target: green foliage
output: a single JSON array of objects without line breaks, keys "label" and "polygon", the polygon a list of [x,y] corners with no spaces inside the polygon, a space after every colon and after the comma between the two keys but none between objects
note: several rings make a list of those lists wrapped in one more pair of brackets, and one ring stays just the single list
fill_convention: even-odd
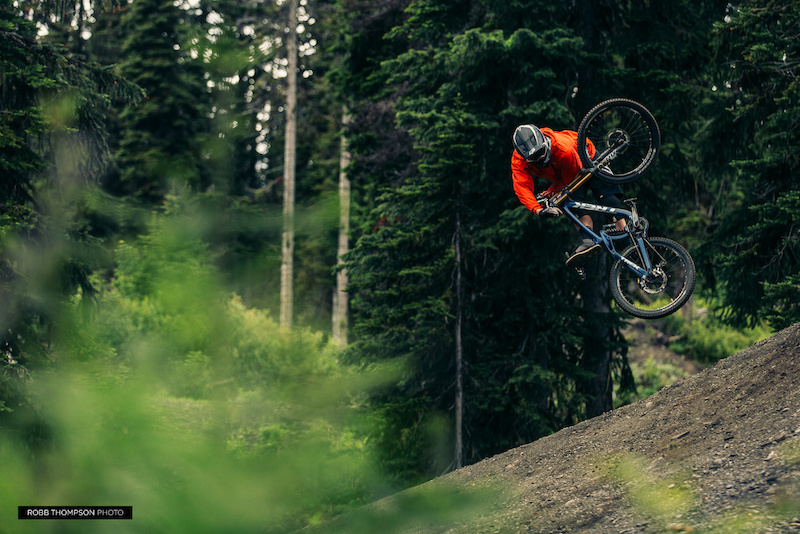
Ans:
[{"label": "green foliage", "polygon": [[[366,420],[358,408],[364,391],[383,384],[394,375],[378,368],[359,370],[342,365],[338,350],[320,334],[302,329],[284,330],[264,312],[247,306],[224,290],[208,249],[198,237],[204,224],[190,204],[173,201],[166,215],[153,216],[149,232],[136,242],[122,242],[118,247],[119,266],[107,281],[95,280],[98,292],[92,299],[79,293],[64,305],[55,326],[51,356],[60,363],[50,371],[37,369],[32,382],[6,349],[1,353],[4,375],[18,370],[42,432],[36,442],[30,442],[31,428],[4,426],[0,438],[0,458],[11,465],[0,483],[0,495],[7,501],[21,504],[46,502],[117,503],[134,506],[135,520],[119,527],[131,532],[174,531],[284,532],[322,521],[369,500],[385,488],[372,464]],[[430,511],[403,505],[397,517],[384,519],[408,524]],[[102,524],[62,524],[64,532],[103,530]],[[449,511],[455,509],[451,500],[442,505],[435,491],[428,499]],[[3,525],[15,521],[8,507],[0,516]],[[372,531],[363,524],[351,532]],[[22,425],[21,412],[13,416]]]},{"label": "green foliage", "polygon": [[[301,323],[328,326],[337,215],[335,192],[342,108],[354,115],[346,131],[353,155],[355,249],[350,264],[357,340],[346,355],[366,367],[392,360],[395,378],[367,402],[350,382],[360,380],[318,332],[281,332],[265,311],[276,306],[280,232],[283,12],[271,4],[221,0],[190,7],[163,0],[93,2],[24,0],[0,6],[0,300],[0,421],[31,453],[48,434],[29,389],[29,377],[63,369],[85,386],[87,368],[108,387],[113,375],[127,387],[119,398],[98,394],[87,403],[146,398],[168,411],[167,424],[214,436],[200,446],[226,448],[233,464],[303,449],[305,439],[344,464],[378,444],[381,467],[407,483],[438,474],[450,464],[456,316],[463,320],[466,457],[470,462],[547,434],[587,416],[593,382],[606,382],[589,361],[587,344],[614,352],[613,378],[627,377],[615,333],[619,317],[586,312],[586,291],[562,265],[563,252],[575,244],[571,226],[533,219],[515,201],[508,176],[509,134],[522,121],[571,129],[590,106],[611,95],[638,99],[656,113],[664,139],[657,169],[625,191],[639,197],[655,232],[674,236],[691,246],[706,284],[715,288],[723,307],[690,322],[670,318],[676,349],[709,363],[760,339],[766,328],[729,330],[718,320],[777,328],[799,320],[796,217],[800,200],[793,178],[797,165],[796,5],[765,0],[723,9],[727,2],[670,0],[658,5],[584,1],[574,3],[416,0],[311,2],[304,11],[298,174],[297,303]],[[365,482],[343,475],[326,482],[339,497],[288,512],[311,523],[366,495]],[[375,426],[314,414],[324,403],[365,407]],[[679,371],[649,363],[637,371],[644,392],[679,376]],[[74,186],[101,177],[106,193],[84,194]],[[59,385],[36,401],[50,406],[60,401]],[[78,428],[67,416],[51,415],[55,426]],[[59,459],[80,464],[88,461],[71,451]],[[119,115],[113,103],[139,102]],[[147,437],[164,429],[141,427]],[[327,388],[338,381],[348,392]]]},{"label": "green foliage", "polygon": [[797,156],[800,144],[796,126],[800,118],[798,102],[800,88],[796,80],[798,49],[796,23],[800,14],[800,5],[768,1],[764,2],[746,2],[730,10],[725,21],[718,24],[716,29],[720,48],[729,68],[724,82],[731,88],[730,102],[735,121],[746,127],[741,143],[747,150],[733,164],[741,180],[742,202],[726,215],[712,237],[716,245],[716,271],[726,303],[731,307],[728,320],[737,325],[752,324],[765,317],[775,329],[796,320],[797,295],[796,284],[791,283],[800,271],[798,237],[794,222],[799,204],[795,175],[800,165]]},{"label": "green foliage", "polygon": [[4,176],[0,189],[0,201],[29,202],[34,196],[34,172],[43,170],[49,161],[58,160],[61,151],[71,151],[72,159],[60,168],[58,178],[76,180],[96,179],[107,164],[109,150],[106,141],[106,116],[113,102],[137,101],[142,95],[139,88],[111,74],[109,70],[71,55],[59,46],[37,40],[37,29],[33,22],[22,16],[13,5],[5,4],[0,8],[0,30],[4,38],[0,44],[0,64],[2,68],[0,106],[0,166]]},{"label": "green foliage", "polygon": [[[7,502],[26,503],[52,502],[125,503],[134,507],[135,521],[117,528],[133,532],[173,531],[194,533],[199,530],[285,532],[326,517],[364,498],[372,476],[362,447],[323,419],[303,421],[309,410],[320,414],[320,407],[301,403],[281,408],[263,397],[202,405],[195,401],[166,398],[158,391],[170,377],[160,377],[141,369],[122,380],[114,370],[94,364],[48,376],[39,375],[36,396],[52,432],[47,451],[27,455],[7,433],[0,438],[3,460],[15,466],[4,475],[0,491]],[[271,418],[284,411],[280,433],[263,431],[246,451],[226,445],[258,422],[252,413]],[[63,532],[90,532],[101,525],[62,524]],[[342,392],[329,382],[329,399],[341,398]],[[4,525],[15,521],[8,508],[2,514]],[[302,416],[285,414],[295,408]]]},{"label": "green foliage", "polygon": [[768,323],[776,330],[781,329],[795,323],[800,322],[800,307],[796,306],[800,298],[800,273],[789,275],[783,280],[774,284],[765,283],[765,302],[770,304],[761,310],[761,314]]},{"label": "green foliage", "polygon": [[160,203],[173,184],[190,186],[201,192],[209,185],[198,144],[198,136],[209,128],[205,117],[209,110],[208,96],[203,83],[203,74],[194,63],[188,60],[188,51],[181,48],[181,18],[185,12],[171,1],[157,0],[138,0],[130,4],[121,22],[126,34],[121,51],[123,58],[118,68],[120,75],[142,87],[147,93],[147,97],[138,107],[126,109],[121,115],[123,131],[116,157],[120,170],[119,183],[113,184],[112,192],[128,195],[149,203]]},{"label": "green foliage", "polygon": [[648,474],[645,460],[631,455],[623,455],[611,459],[606,463],[607,474],[611,479],[625,487],[627,496],[638,511],[657,522],[658,528],[664,531],[679,529],[669,527],[680,523],[680,519],[690,510],[697,490],[679,474],[666,479],[659,479]]},{"label": "green foliage", "polygon": [[[22,11],[18,2],[5,2],[0,9],[0,166],[3,177],[0,181],[0,297],[3,301],[0,317],[1,385],[0,402],[8,413],[18,413],[2,422],[24,433],[36,424],[30,413],[32,406],[24,385],[31,372],[51,366],[47,349],[60,302],[76,290],[92,293],[87,276],[97,251],[92,240],[74,220],[74,193],[77,185],[96,179],[108,163],[109,149],[106,143],[107,115],[112,104],[135,101],[143,96],[139,88],[115,76],[107,69],[70,54],[62,47],[39,39],[37,26]],[[43,13],[50,13],[50,5]]]},{"label": "green foliage", "polygon": [[[247,310],[240,300],[229,301],[224,295],[222,279],[214,265],[214,255],[204,240],[215,217],[206,218],[191,197],[170,198],[167,216],[154,216],[148,233],[135,242],[120,242],[115,253],[118,265],[111,281],[95,281],[102,294],[96,304],[99,335],[125,361],[136,361],[138,348],[135,340],[144,336],[160,339],[165,353],[187,355],[187,362],[175,363],[177,375],[187,379],[175,381],[177,395],[210,395],[213,382],[223,384],[235,377],[239,385],[246,384],[296,383],[326,372],[330,364],[328,353],[323,359],[313,359],[324,344],[323,336],[303,331],[278,334],[277,326],[265,315]],[[285,360],[271,361],[275,354],[282,354]],[[187,280],[191,280],[192,292],[186,289]],[[279,373],[291,373],[281,378]]]},{"label": "green foliage", "polygon": [[704,364],[712,364],[750,346],[774,333],[773,329],[764,324],[758,324],[752,327],[738,328],[730,326],[724,319],[728,314],[728,309],[720,308],[719,300],[695,298],[694,307],[698,312],[696,317],[686,318],[683,314],[677,313],[664,319],[666,333],[673,338],[668,348]]},{"label": "green foliage", "polygon": [[659,391],[664,388],[688,377],[689,373],[677,364],[669,362],[660,362],[651,357],[641,363],[635,362],[630,363],[631,371],[634,377],[636,387],[635,391],[615,391],[615,404],[619,406],[626,405],[647,397]]}]

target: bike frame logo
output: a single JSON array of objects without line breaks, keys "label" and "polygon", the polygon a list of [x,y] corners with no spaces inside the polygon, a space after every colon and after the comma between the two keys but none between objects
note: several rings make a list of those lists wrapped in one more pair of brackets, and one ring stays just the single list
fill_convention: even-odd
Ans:
[{"label": "bike frame logo", "polygon": [[620,209],[602,206],[580,202],[575,202],[570,206],[575,208],[584,209],[589,209],[592,211],[599,211],[611,213],[620,213]]}]

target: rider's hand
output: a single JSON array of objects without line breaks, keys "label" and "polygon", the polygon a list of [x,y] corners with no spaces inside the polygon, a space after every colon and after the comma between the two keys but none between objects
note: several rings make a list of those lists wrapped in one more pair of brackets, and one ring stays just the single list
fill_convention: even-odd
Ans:
[{"label": "rider's hand", "polygon": [[548,190],[543,191],[540,196],[543,198],[547,199],[551,198],[555,195],[555,191],[552,191],[548,189]]},{"label": "rider's hand", "polygon": [[538,215],[547,218],[555,218],[561,216],[563,213],[561,209],[552,205],[551,207],[546,208],[539,211]]}]

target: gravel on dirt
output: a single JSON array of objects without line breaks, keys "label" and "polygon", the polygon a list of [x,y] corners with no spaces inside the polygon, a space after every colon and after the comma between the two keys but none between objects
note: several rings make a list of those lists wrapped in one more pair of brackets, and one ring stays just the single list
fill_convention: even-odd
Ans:
[{"label": "gravel on dirt", "polygon": [[[639,401],[438,478],[430,482],[375,503],[362,519],[373,521],[375,532],[500,533],[593,533],[612,534],[678,532],[740,532],[763,533],[800,532],[800,324],[796,324],[706,369]],[[476,514],[460,513],[451,518],[381,529],[381,510],[387,510],[417,494],[420,498],[447,490],[469,491],[480,488],[502,488],[502,494],[488,505],[474,507]]]}]

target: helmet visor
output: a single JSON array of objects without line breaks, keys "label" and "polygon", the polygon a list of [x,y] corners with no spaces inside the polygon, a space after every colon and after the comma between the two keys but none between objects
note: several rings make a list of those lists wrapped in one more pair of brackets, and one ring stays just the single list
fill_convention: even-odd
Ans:
[{"label": "helmet visor", "polygon": [[525,158],[527,162],[534,163],[544,163],[548,156],[549,151],[546,144],[542,144],[531,153]]}]

